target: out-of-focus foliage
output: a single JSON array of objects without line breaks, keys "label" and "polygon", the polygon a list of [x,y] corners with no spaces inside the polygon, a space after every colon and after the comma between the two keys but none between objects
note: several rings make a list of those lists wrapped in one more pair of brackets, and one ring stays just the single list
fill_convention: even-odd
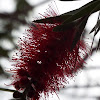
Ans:
[{"label": "out-of-focus foliage", "polygon": [[[19,30],[17,29],[22,25],[27,25],[26,17],[28,17],[28,14],[29,12],[34,10],[35,5],[33,6],[32,6],[25,0],[15,0],[16,4],[16,10],[14,12],[10,13],[0,12],[0,60],[3,56],[4,59],[4,57],[8,59],[9,57],[9,53],[16,48],[16,46],[14,42],[14,38],[16,38],[12,36],[12,31],[15,29]],[[11,48],[10,50],[6,48],[4,48],[1,46],[2,42],[2,40],[5,40],[3,39],[9,40],[13,46],[15,48]],[[0,65],[0,75],[3,74],[1,75],[5,75],[7,74],[3,71],[2,67],[4,66]],[[44,3],[48,1],[50,0],[46,0]]]}]

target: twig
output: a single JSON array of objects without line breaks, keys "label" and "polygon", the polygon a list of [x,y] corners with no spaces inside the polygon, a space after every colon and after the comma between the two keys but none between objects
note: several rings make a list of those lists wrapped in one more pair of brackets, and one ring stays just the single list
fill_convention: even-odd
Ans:
[{"label": "twig", "polygon": [[15,92],[15,90],[3,88],[0,88],[0,91],[12,92]]}]

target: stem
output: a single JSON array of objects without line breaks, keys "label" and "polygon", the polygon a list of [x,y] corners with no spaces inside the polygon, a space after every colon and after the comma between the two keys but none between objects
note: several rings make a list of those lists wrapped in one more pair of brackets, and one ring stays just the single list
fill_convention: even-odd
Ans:
[{"label": "stem", "polygon": [[4,88],[0,88],[0,91],[12,92],[15,92],[17,90],[8,89]]}]

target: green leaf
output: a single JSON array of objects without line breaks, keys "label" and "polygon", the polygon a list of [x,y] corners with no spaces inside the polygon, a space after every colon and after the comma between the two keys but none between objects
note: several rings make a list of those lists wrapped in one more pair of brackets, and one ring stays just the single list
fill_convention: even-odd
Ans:
[{"label": "green leaf", "polygon": [[63,14],[59,16],[51,17],[38,20],[33,21],[33,22],[42,23],[54,23],[52,20],[56,19],[57,21],[59,18],[63,21],[61,22],[65,21],[64,22],[63,24],[68,23],[77,19],[88,14],[91,14],[99,10],[100,10],[100,0],[96,0],[92,1],[81,7],[79,9],[73,10],[69,12]]},{"label": "green leaf", "polygon": [[[98,1],[90,3],[89,3],[82,7],[77,11],[76,12],[76,13],[67,19],[61,24],[63,25],[57,26],[52,30],[54,31],[58,31],[64,28],[62,27],[65,26],[65,25],[70,23],[77,19],[78,19],[84,16],[84,15],[88,15],[88,18],[90,14],[94,12],[99,10],[100,8],[100,4],[97,5],[95,4],[100,3],[100,1],[96,2]],[[94,8],[95,9],[92,8],[93,6]],[[96,5],[96,8],[95,6]]]},{"label": "green leaf", "polygon": [[56,26],[57,27],[52,30],[56,32],[64,31],[71,28],[76,26],[77,22],[73,22],[66,24],[62,25],[64,24]]},{"label": "green leaf", "polygon": [[98,44],[96,49],[99,50],[100,50],[100,37],[98,43]]},{"label": "green leaf", "polygon": [[78,9],[78,12],[69,18],[66,19],[63,23],[63,24],[71,22],[77,19],[83,17],[81,16],[90,15],[95,12],[99,10],[100,10],[100,0],[96,0],[96,1],[89,2],[89,3],[85,5]]},{"label": "green leaf", "polygon": [[88,19],[88,16],[84,16],[86,17],[83,17],[81,23],[78,25],[76,25],[76,34],[73,40],[72,47],[71,45],[71,50],[75,47],[80,38],[82,34]]},{"label": "green leaf", "polygon": [[32,21],[38,23],[51,23],[52,24],[56,22],[51,21],[56,19],[57,20],[61,19],[63,21],[68,18],[72,16],[77,13],[79,9],[75,9],[77,10],[73,10],[58,16],[51,17],[37,20]]},{"label": "green leaf", "polygon": [[95,35],[99,32],[100,28],[100,21],[99,19],[97,23],[90,32],[91,33],[95,31]]},{"label": "green leaf", "polygon": [[[73,40],[73,42],[71,47],[71,50],[75,47],[81,36],[81,34],[82,34],[88,19],[88,16],[82,17],[82,18],[74,22],[72,22],[68,24],[61,25],[56,27],[56,29],[54,28],[54,30],[53,31],[59,32],[58,31],[65,31],[72,28],[74,28],[77,31],[75,32],[75,36]],[[62,28],[61,28],[62,27]],[[56,30],[57,29],[57,30]]]},{"label": "green leaf", "polygon": [[63,21],[68,18],[77,13],[78,11],[78,9],[75,10],[73,10],[58,16],[51,17],[37,20],[32,21],[38,23],[51,23],[52,24],[56,22],[51,21],[56,19],[57,20],[61,19]]}]

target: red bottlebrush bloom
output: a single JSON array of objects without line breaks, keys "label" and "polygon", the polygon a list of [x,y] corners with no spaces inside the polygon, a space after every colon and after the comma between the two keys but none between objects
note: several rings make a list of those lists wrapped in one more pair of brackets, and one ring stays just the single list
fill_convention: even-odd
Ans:
[{"label": "red bottlebrush bloom", "polygon": [[[34,23],[34,27],[32,24],[30,27],[27,31],[26,36],[22,39],[20,39],[19,48],[19,52],[16,58],[15,56],[12,60],[17,63],[14,64],[15,68],[16,69],[14,69],[16,73],[13,75],[14,79],[14,80],[13,84],[18,91],[23,90],[24,90],[25,95],[32,100],[39,100],[40,96],[41,98],[41,93],[44,93],[45,96],[48,95],[48,92],[54,92],[60,88],[64,86],[64,84],[62,83],[66,82],[66,76],[69,77],[73,77],[74,73],[79,69],[82,67],[80,63],[84,63],[84,61],[82,58],[81,54],[84,54],[82,55],[86,54],[86,47],[84,42],[82,41],[84,40],[79,40],[76,45],[72,50],[70,50],[74,37],[76,33],[76,28],[74,27],[70,27],[69,29],[65,30],[62,32],[54,32],[52,31],[54,27],[58,26],[56,25],[61,25],[61,19],[60,19],[57,21],[56,19],[52,21],[56,22],[53,24],[38,23]],[[45,17],[55,16],[57,15],[55,11],[52,8],[52,11]]]}]

